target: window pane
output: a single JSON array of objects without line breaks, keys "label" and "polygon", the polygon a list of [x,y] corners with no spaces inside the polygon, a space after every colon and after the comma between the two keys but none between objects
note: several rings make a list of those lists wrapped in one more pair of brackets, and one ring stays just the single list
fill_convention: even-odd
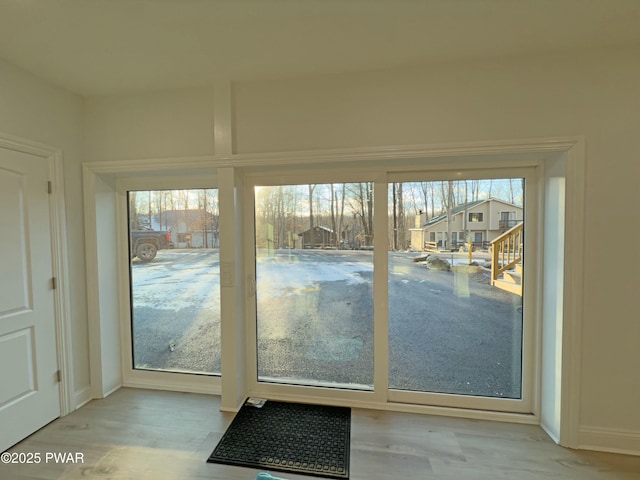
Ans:
[{"label": "window pane", "polygon": [[349,184],[323,184],[255,187],[255,195],[258,377],[259,381],[370,389],[373,384],[373,184],[366,182]]},{"label": "window pane", "polygon": [[206,374],[220,374],[220,323],[218,225],[218,193],[216,189],[133,191],[128,192],[131,290],[132,345],[133,365],[137,369]]},{"label": "window pane", "polygon": [[[389,386],[394,389],[490,397],[521,398],[523,310],[522,291],[523,258],[524,180],[520,178],[507,179],[398,183],[390,185],[390,216],[394,221],[396,235],[389,241],[396,251],[389,255],[389,342],[390,357]],[[504,211],[512,212],[505,218]]]}]

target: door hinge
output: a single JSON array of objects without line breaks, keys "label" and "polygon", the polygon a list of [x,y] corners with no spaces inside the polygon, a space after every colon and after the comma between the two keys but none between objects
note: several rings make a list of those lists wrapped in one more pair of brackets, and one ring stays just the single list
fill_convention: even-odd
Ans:
[{"label": "door hinge", "polygon": [[62,381],[62,375],[61,370],[57,370],[55,376],[56,379],[58,383],[61,383]]},{"label": "door hinge", "polygon": [[52,289],[54,290],[57,289],[57,279],[56,277],[52,277],[51,280]]},{"label": "door hinge", "polygon": [[50,181],[48,181],[48,187],[47,185],[48,194],[51,194],[53,191],[52,182]]}]

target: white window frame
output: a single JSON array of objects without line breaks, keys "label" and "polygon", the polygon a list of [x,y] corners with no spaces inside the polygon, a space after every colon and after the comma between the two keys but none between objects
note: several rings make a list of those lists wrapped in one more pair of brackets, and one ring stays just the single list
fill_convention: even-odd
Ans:
[{"label": "white window frame", "polygon": [[[528,316],[523,325],[523,348],[522,399],[513,399],[478,397],[392,390],[388,388],[388,290],[387,286],[388,268],[388,254],[386,241],[388,234],[388,224],[386,215],[374,215],[374,370],[374,391],[365,391],[259,382],[257,372],[257,340],[255,286],[246,303],[247,359],[248,368],[246,372],[248,395],[285,400],[300,400],[353,405],[355,404],[384,406],[395,405],[422,405],[432,407],[460,408],[505,414],[516,413],[535,416],[537,390],[535,380],[539,360],[536,347],[538,343],[537,333],[535,285],[537,275],[534,268],[527,268],[525,282],[532,286],[527,290],[532,299],[524,310]],[[428,181],[495,178],[526,177],[528,183],[526,203],[530,220],[537,219],[536,204],[536,171],[534,167],[490,168],[473,168],[450,170],[392,171],[387,164],[363,173],[359,170],[335,168],[331,171],[306,168],[298,172],[294,169],[270,172],[246,172],[245,177],[245,187],[246,275],[251,285],[255,285],[254,208],[254,187],[267,185],[339,183],[373,181],[375,185],[374,194],[374,212],[388,212],[387,188],[389,183],[401,181]],[[527,244],[525,264],[533,265],[537,250],[536,228],[528,228],[529,236],[524,240]]]},{"label": "white window frame", "polygon": [[543,220],[538,209],[540,190],[540,177],[542,173],[540,167],[521,167],[515,166],[511,168],[463,169],[435,172],[431,171],[399,173],[389,174],[389,180],[393,182],[464,180],[496,178],[525,178],[528,186],[525,190],[525,207],[527,211],[525,229],[525,249],[524,269],[522,368],[522,399],[497,398],[424,392],[414,392],[389,389],[388,402],[411,404],[418,404],[451,408],[478,409],[482,410],[523,414],[537,416],[537,400],[539,393],[537,377],[540,366],[539,346],[540,342],[540,298],[537,288],[541,262],[536,260],[542,256],[537,232],[541,231],[541,227]]},{"label": "white window frame", "polygon": [[118,245],[118,267],[120,310],[120,350],[122,370],[122,385],[126,387],[163,389],[168,390],[210,393],[220,393],[221,389],[220,375],[196,374],[135,369],[133,365],[130,292],[131,287],[129,269],[130,264],[128,238],[128,211],[127,192],[132,191],[174,190],[187,189],[218,189],[218,180],[216,174],[203,174],[198,176],[189,175],[179,176],[154,175],[134,176],[121,178],[116,181],[117,208],[116,213],[116,230]]},{"label": "white window frame", "polygon": [[[314,184],[374,182],[374,232],[380,227],[375,212],[379,207],[378,197],[384,196],[386,202],[386,192],[381,196],[379,189],[381,184],[386,188],[386,181],[380,181],[386,176],[383,170],[369,170],[365,173],[358,169],[337,169],[332,173],[328,173],[326,169],[312,169],[306,168],[296,173],[295,169],[277,170],[267,173],[245,173],[245,222],[246,241],[245,245],[246,265],[245,273],[251,286],[252,295],[248,296],[245,306],[247,322],[245,326],[247,333],[247,370],[246,374],[248,391],[248,395],[288,401],[314,401],[322,403],[371,405],[384,402],[384,397],[374,386],[374,390],[365,389],[361,390],[342,389],[322,386],[309,386],[280,383],[259,382],[257,371],[257,324],[255,263],[256,265],[254,209],[255,202],[254,193],[254,186],[301,185]],[[380,241],[380,236],[375,232],[374,237],[374,273],[376,261],[375,244]],[[374,304],[377,290],[381,286],[374,280]],[[374,323],[376,314],[374,309]],[[376,377],[374,372],[374,383]]]}]

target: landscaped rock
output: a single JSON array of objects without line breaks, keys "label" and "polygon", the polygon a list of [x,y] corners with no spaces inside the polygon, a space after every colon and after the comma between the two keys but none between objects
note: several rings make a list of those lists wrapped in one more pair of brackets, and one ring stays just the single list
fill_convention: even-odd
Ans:
[{"label": "landscaped rock", "polygon": [[415,263],[421,262],[425,262],[431,256],[428,254],[422,254],[413,258],[413,262],[417,262]]},{"label": "landscaped rock", "polygon": [[428,256],[426,260],[426,265],[429,269],[445,271],[450,271],[451,267],[450,263],[446,260],[439,258],[435,256]]}]

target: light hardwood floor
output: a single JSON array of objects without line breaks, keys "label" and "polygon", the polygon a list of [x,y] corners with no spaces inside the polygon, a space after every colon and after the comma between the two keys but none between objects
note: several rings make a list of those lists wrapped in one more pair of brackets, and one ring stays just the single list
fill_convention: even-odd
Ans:
[{"label": "light hardwood floor", "polygon": [[[48,425],[11,449],[10,452],[41,453],[40,464],[20,465],[0,464],[0,480],[50,479],[124,479],[183,480],[194,479],[253,480],[259,470],[205,463],[206,459],[216,445],[234,415],[219,412],[219,398],[214,396],[124,388],[102,400],[93,401],[75,412]],[[625,480],[640,479],[640,457],[570,450],[555,445],[539,427],[532,426],[411,414],[354,409],[352,413],[351,454],[351,479],[396,480],[430,479],[461,480],[510,479]],[[83,454],[84,464],[45,462],[46,452],[67,452]],[[273,472],[277,476],[293,480],[309,479],[313,477]]]}]

